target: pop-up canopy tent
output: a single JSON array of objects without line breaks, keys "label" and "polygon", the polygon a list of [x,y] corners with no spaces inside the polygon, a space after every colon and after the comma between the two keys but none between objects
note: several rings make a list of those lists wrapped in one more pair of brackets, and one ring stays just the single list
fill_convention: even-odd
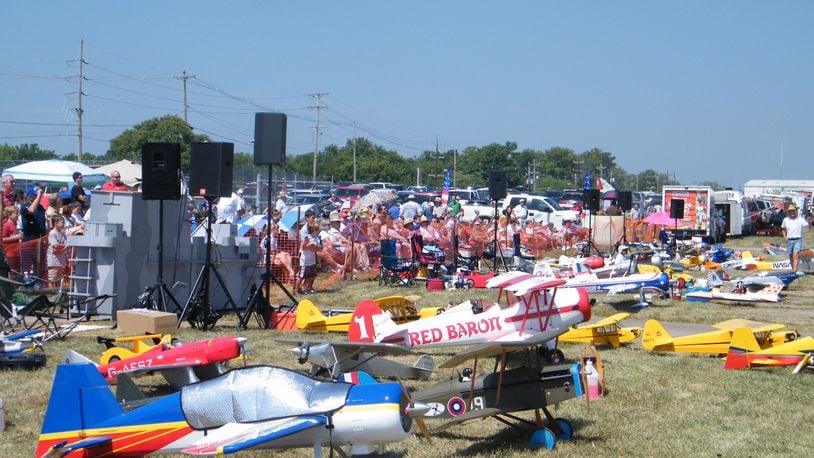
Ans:
[{"label": "pop-up canopy tent", "polygon": [[121,182],[128,186],[134,186],[141,182],[142,170],[141,164],[128,160],[122,160],[117,162],[99,167],[95,169],[95,173],[101,173],[109,177],[113,171],[118,171],[121,176]]},{"label": "pop-up canopy tent", "polygon": [[85,186],[104,183],[106,179],[104,175],[89,167],[81,163],[70,161],[66,161],[55,159],[40,161],[34,161],[18,165],[4,170],[3,174],[12,174],[16,180],[34,181],[44,183],[55,183],[64,184],[69,187],[73,186],[73,173],[78,172],[82,173]]}]

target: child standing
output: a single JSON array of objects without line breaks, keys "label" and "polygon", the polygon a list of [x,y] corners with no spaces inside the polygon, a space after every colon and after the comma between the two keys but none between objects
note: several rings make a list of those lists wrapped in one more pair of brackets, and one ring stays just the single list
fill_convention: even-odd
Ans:
[{"label": "child standing", "polygon": [[48,235],[47,266],[47,274],[49,283],[54,284],[58,284],[59,280],[65,275],[65,268],[67,264],[68,258],[67,236],[65,230],[65,221],[62,216],[57,216],[50,218],[50,224],[52,228]]},{"label": "child standing", "polygon": [[316,261],[317,257],[316,253],[323,249],[319,236],[319,232],[320,228],[318,223],[311,221],[306,225],[307,232],[301,241],[300,256],[300,270],[294,284],[295,293],[300,294],[314,293],[313,285],[317,272],[317,266]]}]

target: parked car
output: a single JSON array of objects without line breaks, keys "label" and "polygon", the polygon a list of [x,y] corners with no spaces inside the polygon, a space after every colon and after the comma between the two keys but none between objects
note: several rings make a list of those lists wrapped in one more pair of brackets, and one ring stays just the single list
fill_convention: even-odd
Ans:
[{"label": "parked car", "polygon": [[558,203],[546,197],[529,194],[516,194],[512,193],[507,195],[503,202],[502,207],[504,211],[508,208],[513,208],[518,205],[521,199],[525,199],[527,204],[528,214],[528,218],[536,222],[545,223],[554,223],[554,227],[558,230],[562,228],[564,221],[572,221],[580,223],[579,213],[575,211],[562,208]]}]

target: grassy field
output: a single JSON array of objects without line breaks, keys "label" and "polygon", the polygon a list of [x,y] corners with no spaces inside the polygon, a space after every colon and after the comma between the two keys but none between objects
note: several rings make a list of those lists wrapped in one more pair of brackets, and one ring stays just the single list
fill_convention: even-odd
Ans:
[{"label": "grassy field", "polygon": [[[619,349],[600,349],[606,368],[606,397],[590,404],[583,400],[566,401],[552,410],[555,416],[567,418],[575,428],[575,439],[558,442],[557,453],[568,456],[622,456],[804,456],[811,452],[811,426],[814,420],[814,372],[793,376],[790,368],[731,371],[724,370],[722,358],[679,354],[652,354],[644,351],[638,341]],[[48,398],[56,360],[65,349],[74,349],[96,360],[104,348],[95,342],[95,335],[120,336],[120,331],[103,330],[71,334],[66,340],[47,343],[48,366],[40,371],[0,371],[0,396],[5,402],[8,431],[0,433],[0,457],[32,456]],[[632,322],[653,318],[670,322],[710,324],[732,318],[783,323],[805,335],[814,335],[813,275],[805,276],[793,283],[780,304],[734,305],[714,302],[704,303],[657,299],[652,307],[631,315]],[[390,446],[388,456],[529,456],[528,435],[493,420],[477,421],[434,435],[431,444],[416,436]],[[419,288],[403,289],[379,288],[374,281],[336,282],[330,290],[310,297],[319,307],[351,308],[361,298],[398,294],[421,294],[424,305],[441,305],[479,297],[495,299],[495,292],[484,290],[429,293]],[[292,337],[291,333],[261,330],[253,322],[251,329],[239,333],[249,338],[250,363],[302,368],[289,353],[289,346],[274,343],[276,337]],[[599,295],[592,314],[596,317],[627,310],[637,299],[631,294],[612,296]],[[236,334],[233,317],[225,317],[211,333],[183,327],[176,336],[188,341],[210,337]],[[777,238],[752,237],[731,241],[728,246],[757,250],[763,241],[783,242]],[[448,371],[439,371],[428,382],[410,384],[419,388],[453,375]],[[564,344],[560,345],[567,357],[578,357],[581,346]],[[310,449],[281,452],[281,456],[311,456]],[[454,349],[433,352],[439,365]],[[160,384],[160,377],[149,377],[139,380],[148,386]],[[814,238],[808,230],[805,246],[814,246]],[[245,456],[266,456],[258,453]]]}]

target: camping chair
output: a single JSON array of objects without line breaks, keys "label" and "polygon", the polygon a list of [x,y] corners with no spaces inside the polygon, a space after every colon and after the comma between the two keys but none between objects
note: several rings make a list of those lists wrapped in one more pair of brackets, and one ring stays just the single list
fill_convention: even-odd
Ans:
[{"label": "camping chair", "polygon": [[410,286],[413,284],[418,272],[418,267],[413,258],[403,258],[398,256],[398,252],[396,248],[396,240],[391,239],[380,241],[381,255],[381,262],[379,280],[379,285],[398,286]]},{"label": "camping chair", "polygon": [[535,256],[522,254],[522,250],[520,233],[513,233],[513,244],[514,248],[513,257],[513,265],[516,270],[522,270],[531,273],[534,267],[534,263],[536,260]]},{"label": "camping chair", "polygon": [[420,277],[426,279],[437,278],[442,274],[442,270],[445,259],[445,252],[432,243],[425,247],[422,235],[415,235],[411,237],[411,245],[414,259],[418,265],[419,273]]},{"label": "camping chair", "polygon": [[[31,284],[24,284],[4,277],[0,277],[3,283],[15,286],[19,292],[31,299],[16,310],[16,314],[12,316],[14,324],[7,319],[13,329],[17,327],[28,330],[39,328],[47,336],[58,334],[58,327],[56,321],[57,308],[67,300],[67,294],[63,287],[64,279],[60,281],[60,288],[38,288],[39,284],[44,284],[46,280],[33,276]],[[7,292],[7,288],[2,288],[0,295],[4,315],[15,308]]]}]

